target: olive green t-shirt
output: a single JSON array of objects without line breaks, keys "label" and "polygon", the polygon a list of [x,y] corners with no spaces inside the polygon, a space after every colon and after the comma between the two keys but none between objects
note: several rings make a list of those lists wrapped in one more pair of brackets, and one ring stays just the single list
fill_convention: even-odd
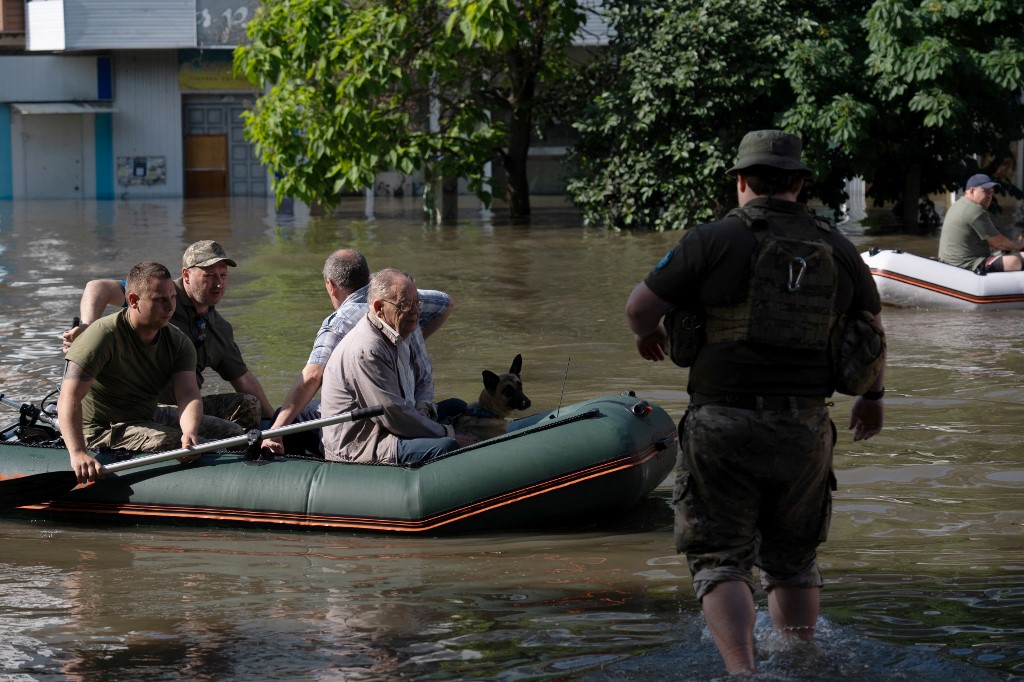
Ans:
[{"label": "olive green t-shirt", "polygon": [[68,351],[66,357],[95,379],[83,402],[83,429],[87,441],[99,435],[113,424],[137,421],[151,421],[157,406],[157,395],[176,373],[187,371],[194,372],[196,365],[196,351],[188,337],[171,324],[159,331],[154,344],[143,344],[128,321],[128,308],[90,324]]},{"label": "olive green t-shirt", "polygon": [[944,219],[941,230],[938,257],[941,261],[959,267],[973,270],[992,253],[992,247],[988,244],[987,239],[1001,234],[994,224],[987,210],[964,195],[951,206]]}]

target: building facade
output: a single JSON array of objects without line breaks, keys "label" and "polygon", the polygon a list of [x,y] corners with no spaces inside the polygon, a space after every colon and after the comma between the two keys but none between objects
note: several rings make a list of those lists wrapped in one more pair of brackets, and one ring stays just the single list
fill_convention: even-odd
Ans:
[{"label": "building facade", "polygon": [[38,198],[97,199],[271,194],[270,178],[243,134],[241,113],[259,94],[253,85],[232,75],[232,49],[242,40],[256,0],[2,0],[0,32],[0,199]]},{"label": "building facade", "polygon": [[[257,0],[0,0],[0,199],[102,199],[247,195],[272,196],[271,179],[244,135],[242,113],[260,93],[250,82],[232,75],[233,48],[245,41],[247,24],[260,4]],[[532,192],[539,194],[561,194],[565,188],[561,163],[574,135],[567,128],[551,130],[545,142],[533,145],[530,165]],[[588,16],[574,48],[582,53],[607,42],[607,30],[600,13],[601,0],[582,0]],[[416,179],[393,172],[383,174],[368,192],[387,195],[416,194]]]}]

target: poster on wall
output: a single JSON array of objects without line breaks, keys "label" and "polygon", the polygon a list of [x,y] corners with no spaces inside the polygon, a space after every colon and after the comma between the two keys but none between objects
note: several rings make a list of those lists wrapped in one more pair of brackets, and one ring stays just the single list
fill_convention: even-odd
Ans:
[{"label": "poster on wall", "polygon": [[149,186],[154,185],[161,185],[166,183],[166,159],[162,156],[122,156],[117,158],[117,181],[120,186],[139,185]]}]

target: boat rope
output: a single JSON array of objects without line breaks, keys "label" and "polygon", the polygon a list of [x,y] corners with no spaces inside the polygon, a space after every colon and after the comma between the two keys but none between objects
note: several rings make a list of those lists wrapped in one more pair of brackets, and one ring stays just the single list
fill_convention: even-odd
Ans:
[{"label": "boat rope", "polygon": [[[594,418],[600,416],[601,411],[596,409],[556,420],[554,413],[548,417],[549,421],[545,423],[514,431],[492,438],[488,438],[446,453],[425,463],[438,462],[442,460],[483,447],[525,436],[540,431],[544,431],[568,424]],[[393,466],[405,466],[403,465],[389,465]]]},{"label": "boat rope", "polygon": [[549,421],[530,427],[510,432],[500,436],[484,440],[465,447],[450,451],[436,458],[429,460],[426,464],[443,459],[481,447],[489,446],[497,443],[504,442],[549,429],[583,420],[597,417],[602,413],[596,408],[571,416],[557,419],[555,414],[549,415]]},{"label": "boat rope", "polygon": [[[494,444],[511,440],[579,421],[598,417],[601,413],[600,409],[595,408],[590,410],[559,419],[553,414],[548,416],[548,421],[488,439],[445,453],[426,462],[413,466],[389,462],[348,462],[326,461],[329,465],[377,466],[416,468],[482,447],[488,447]],[[311,460],[325,462],[324,458],[307,455],[286,454],[284,458],[289,459]]]}]

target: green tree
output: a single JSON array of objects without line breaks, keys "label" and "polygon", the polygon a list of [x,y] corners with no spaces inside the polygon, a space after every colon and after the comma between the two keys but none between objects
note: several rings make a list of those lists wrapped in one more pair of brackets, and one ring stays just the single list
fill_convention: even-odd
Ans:
[{"label": "green tree", "polygon": [[266,90],[246,118],[246,131],[274,176],[278,199],[289,196],[330,206],[337,203],[340,192],[370,186],[378,173],[392,168],[407,174],[422,169],[429,188],[442,179],[466,178],[469,186],[487,205],[492,200],[484,173],[485,163],[497,158],[506,172],[505,196],[513,217],[530,214],[526,166],[538,93],[544,83],[554,81],[566,70],[566,49],[583,19],[575,0],[293,0],[281,0],[264,4],[249,25],[249,42],[235,50],[235,67]]},{"label": "green tree", "polygon": [[776,126],[801,135],[805,144],[805,160],[815,173],[807,193],[836,208],[845,200],[844,179],[862,176],[875,203],[902,202],[906,224],[917,224],[919,197],[957,187],[980,166],[991,172],[1009,155],[1009,143],[1024,136],[1021,96],[1024,75],[1024,4],[1013,0],[841,0],[825,3],[790,0],[622,0],[608,9],[616,37],[605,54],[594,64],[589,75],[599,85],[597,96],[575,106],[584,113],[576,124],[582,138],[574,153],[570,192],[589,221],[615,227],[666,229],[683,227],[715,217],[735,202],[731,180],[724,175],[744,131]]},{"label": "green tree", "polygon": [[582,112],[575,125],[581,138],[570,156],[571,171],[568,191],[588,222],[618,228],[673,229],[708,221],[735,204],[735,185],[724,173],[732,164],[739,140],[749,129],[775,127],[778,117],[794,100],[784,78],[784,57],[794,42],[812,34],[815,24],[801,8],[812,3],[754,0],[623,0],[607,5],[607,16],[615,34],[607,48],[583,77],[597,84],[597,89],[575,88],[589,98],[575,107]]},{"label": "green tree", "polygon": [[869,192],[877,206],[885,202],[902,202],[904,225],[918,222],[918,200],[927,194],[961,187],[964,180],[979,169],[979,158],[990,173],[1008,156],[1010,143],[1024,136],[1024,110],[1020,104],[1024,76],[1024,4],[1011,0],[874,0],[860,11],[837,15],[815,36],[796,43],[787,63],[786,77],[797,96],[797,103],[781,118],[781,124],[809,139],[819,168],[863,177],[872,184]]}]

